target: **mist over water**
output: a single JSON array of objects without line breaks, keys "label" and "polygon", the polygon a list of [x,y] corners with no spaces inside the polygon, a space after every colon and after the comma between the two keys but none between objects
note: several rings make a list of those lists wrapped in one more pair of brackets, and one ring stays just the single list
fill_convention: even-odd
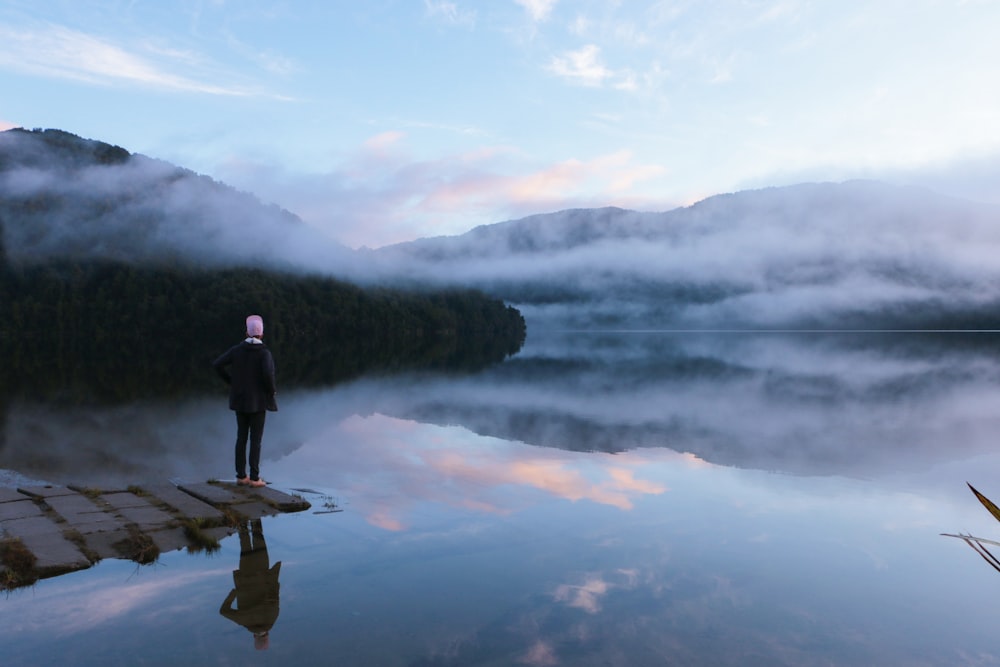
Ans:
[{"label": "mist over water", "polygon": [[374,258],[388,272],[394,270],[443,282],[460,277],[515,302],[532,324],[562,328],[890,328],[996,328],[995,308],[1000,265],[993,249],[998,243],[1000,208],[943,197],[926,190],[856,180],[845,183],[806,184],[715,196],[688,207],[657,214],[613,209],[563,211],[479,228],[459,237],[423,240],[382,249]]},{"label": "mist over water", "polygon": [[[283,389],[282,412],[268,419],[268,455],[283,458],[350,416],[376,414],[439,425],[458,425],[475,433],[538,446],[576,451],[621,452],[644,448],[666,448],[717,464],[815,475],[842,474],[868,476],[991,451],[1000,420],[1000,366],[995,353],[1000,340],[996,334],[840,333],[563,333],[536,333],[517,356],[475,374],[418,372],[368,378],[320,390]],[[0,466],[58,481],[87,477],[121,479],[183,475],[208,468],[226,472],[231,424],[220,393],[161,403],[151,400],[107,407],[51,405],[16,400],[7,406],[6,445],[0,453]]]},{"label": "mist over water", "polygon": [[[281,389],[281,411],[267,416],[262,474],[278,488],[304,494],[320,513],[280,516],[264,522],[271,563],[282,560],[280,616],[271,632],[270,660],[305,663],[336,658],[346,664],[414,665],[557,664],[746,664],[748,654],[769,665],[962,664],[969,652],[994,660],[993,602],[979,595],[1000,577],[947,531],[997,537],[1000,527],[968,491],[967,480],[996,497],[1000,457],[995,451],[1000,372],[997,335],[565,333],[531,335],[522,352],[478,372],[380,374],[324,388]],[[109,560],[87,571],[41,582],[0,602],[0,634],[5,656],[23,664],[56,665],[71,645],[78,655],[112,662],[125,655],[153,664],[253,659],[251,636],[218,614],[241,556],[235,536],[212,558],[167,553],[151,569]],[[0,467],[13,477],[106,487],[163,478],[230,479],[233,425],[221,391],[169,402],[143,401],[100,407],[8,401]],[[971,596],[978,600],[976,613],[966,614]],[[176,648],[178,633],[192,639]]]}]

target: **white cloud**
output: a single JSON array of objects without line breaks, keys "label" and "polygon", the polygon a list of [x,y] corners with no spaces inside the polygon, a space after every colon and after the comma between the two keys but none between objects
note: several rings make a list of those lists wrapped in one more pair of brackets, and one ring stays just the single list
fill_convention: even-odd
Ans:
[{"label": "white cloud", "polygon": [[594,44],[589,44],[578,50],[568,52],[561,56],[554,57],[549,67],[550,71],[562,77],[587,86],[601,86],[605,81],[613,76],[613,72],[602,63],[600,57],[600,48]]},{"label": "white cloud", "polygon": [[584,15],[578,15],[571,23],[568,28],[570,33],[581,37],[586,36],[592,28],[592,21]]},{"label": "white cloud", "polygon": [[464,233],[473,227],[548,210],[609,205],[660,210],[673,207],[678,202],[654,201],[640,193],[642,187],[669,174],[664,166],[640,160],[631,151],[619,151],[578,159],[538,164],[513,149],[501,146],[439,156],[433,159],[417,159],[407,153],[406,134],[392,130],[368,138],[354,154],[325,173],[285,172],[267,163],[232,162],[212,171],[223,181],[279,204],[348,246],[378,246],[427,236]]},{"label": "white cloud", "polygon": [[234,51],[256,66],[270,73],[281,76],[290,74],[300,69],[295,61],[279,52],[272,49],[259,49],[238,39],[233,34],[226,32],[226,39],[228,46]]},{"label": "white cloud", "polygon": [[613,33],[617,42],[629,45],[633,47],[640,46],[649,46],[653,39],[644,30],[640,28],[634,23],[630,21],[622,21],[613,26]]},{"label": "white cloud", "polygon": [[34,593],[35,598],[46,601],[60,595],[74,601],[63,604],[32,605],[24,613],[8,620],[12,623],[17,623],[20,631],[31,632],[50,623],[56,624],[63,635],[75,635],[95,632],[112,622],[123,617],[150,613],[149,610],[169,605],[174,598],[173,593],[185,586],[209,585],[226,576],[230,570],[222,567],[140,580],[129,580],[125,585],[107,586],[109,580],[93,577],[59,588],[40,589]]},{"label": "white cloud", "polygon": [[[258,93],[248,88],[215,83],[208,80],[177,74],[151,60],[98,37],[57,25],[45,24],[34,28],[15,29],[0,27],[0,67],[26,74],[73,80],[102,85],[136,84],[164,90],[230,96],[250,96]],[[149,53],[155,56],[167,56],[173,65],[186,60],[189,65],[197,58],[192,54],[185,53],[183,59],[177,56],[182,52],[150,48]]]},{"label": "white cloud", "polygon": [[558,602],[563,602],[571,607],[581,609],[589,614],[595,614],[601,611],[601,601],[612,591],[616,589],[629,589],[634,588],[637,574],[634,570],[619,570],[606,575],[599,573],[588,573],[585,577],[585,581],[581,584],[563,584],[557,587],[553,594],[553,598]]},{"label": "white cloud", "polygon": [[525,9],[534,22],[540,22],[547,19],[558,0],[515,0],[516,3]]},{"label": "white cloud", "polygon": [[616,89],[628,92],[635,92],[639,90],[639,85],[637,77],[634,72],[626,71],[622,73],[620,80],[614,86]]},{"label": "white cloud", "polygon": [[428,15],[432,17],[439,17],[450,25],[466,27],[474,27],[477,16],[475,11],[462,9],[454,2],[450,2],[446,0],[425,0],[424,4]]}]

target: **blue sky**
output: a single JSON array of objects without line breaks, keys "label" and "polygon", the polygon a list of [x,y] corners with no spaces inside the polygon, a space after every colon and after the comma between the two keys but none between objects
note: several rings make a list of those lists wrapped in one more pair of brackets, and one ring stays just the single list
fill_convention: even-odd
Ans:
[{"label": "blue sky", "polygon": [[270,0],[0,0],[0,127],[55,127],[188,167],[286,208],[350,247],[381,245],[426,236],[461,233],[477,225],[571,207],[615,205],[643,210],[665,210],[722,192],[799,182],[862,177],[925,185],[947,193],[998,203],[1000,170],[1000,3],[989,0],[680,0],[668,1],[592,0]]}]

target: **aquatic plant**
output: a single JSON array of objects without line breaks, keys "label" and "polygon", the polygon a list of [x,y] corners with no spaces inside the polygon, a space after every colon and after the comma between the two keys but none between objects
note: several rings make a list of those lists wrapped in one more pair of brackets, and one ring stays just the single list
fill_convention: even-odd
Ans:
[{"label": "aquatic plant", "polygon": [[[999,560],[985,545],[1000,546],[1000,542],[984,538],[976,537],[969,534],[952,534],[944,533],[941,535],[961,539],[986,561],[993,568],[1000,572],[1000,558]],[[993,517],[1000,521],[1000,508],[988,498],[967,482],[970,489],[983,506],[988,510]]]}]

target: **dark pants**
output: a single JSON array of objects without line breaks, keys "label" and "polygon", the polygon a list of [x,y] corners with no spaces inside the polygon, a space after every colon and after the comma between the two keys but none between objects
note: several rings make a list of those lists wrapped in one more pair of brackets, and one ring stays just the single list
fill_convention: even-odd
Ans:
[{"label": "dark pants", "polygon": [[236,474],[238,478],[246,478],[247,454],[247,442],[249,437],[250,447],[249,456],[250,480],[259,480],[259,467],[261,448],[266,412],[248,413],[237,411],[237,437],[235,447],[235,462]]}]

